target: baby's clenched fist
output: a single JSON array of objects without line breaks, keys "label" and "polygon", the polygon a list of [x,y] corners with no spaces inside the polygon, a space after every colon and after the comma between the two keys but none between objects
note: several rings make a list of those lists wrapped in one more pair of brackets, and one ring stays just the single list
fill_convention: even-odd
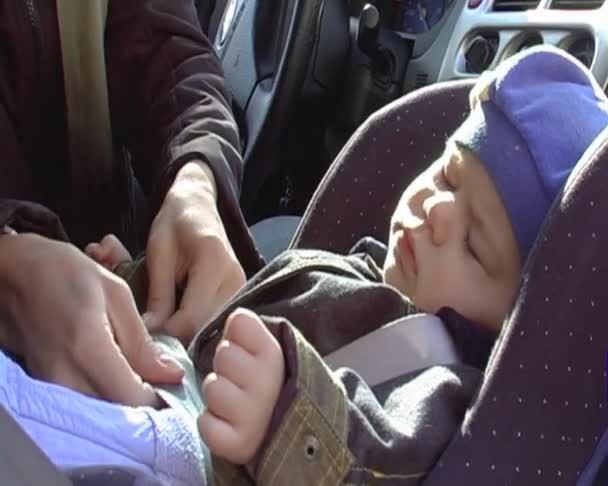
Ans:
[{"label": "baby's clenched fist", "polygon": [[259,317],[250,311],[239,309],[230,315],[227,320],[223,338],[217,348],[213,363],[214,371],[203,381],[202,390],[208,409],[199,417],[198,425],[201,436],[212,452],[234,464],[244,465],[250,463],[255,456],[263,441],[284,380],[285,369],[283,352],[278,342],[265,326]]}]

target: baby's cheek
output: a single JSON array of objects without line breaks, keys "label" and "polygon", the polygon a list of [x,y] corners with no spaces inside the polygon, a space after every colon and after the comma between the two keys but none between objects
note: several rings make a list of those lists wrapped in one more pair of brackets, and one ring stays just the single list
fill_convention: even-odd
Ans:
[{"label": "baby's cheek", "polygon": [[427,269],[428,271],[419,273],[413,298],[414,303],[421,311],[432,313],[436,313],[443,307],[451,307],[459,312],[468,307],[466,292],[467,282],[462,279],[454,278],[454,274],[447,272],[442,272],[437,269]]},{"label": "baby's cheek", "polygon": [[383,270],[383,282],[388,285],[394,288],[404,295],[408,296],[408,290],[406,286],[403,274],[401,272],[400,268],[395,259],[389,256],[385,262]]},{"label": "baby's cheek", "polygon": [[426,292],[424,288],[417,287],[415,292],[411,299],[416,308],[423,312],[432,313],[436,313],[441,307],[446,306],[438,303],[443,299],[440,299],[428,292]]}]

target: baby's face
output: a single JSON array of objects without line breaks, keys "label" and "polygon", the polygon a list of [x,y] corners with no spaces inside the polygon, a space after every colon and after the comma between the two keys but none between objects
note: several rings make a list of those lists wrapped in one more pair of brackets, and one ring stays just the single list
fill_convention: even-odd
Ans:
[{"label": "baby's face", "polygon": [[413,181],[404,192],[391,220],[388,255],[384,267],[384,280],[408,296],[419,309],[433,313],[445,306],[451,307],[465,317],[490,329],[498,330],[512,303],[520,278],[521,259],[510,221],[494,184],[482,163],[470,151],[460,150],[450,143],[444,155]]}]

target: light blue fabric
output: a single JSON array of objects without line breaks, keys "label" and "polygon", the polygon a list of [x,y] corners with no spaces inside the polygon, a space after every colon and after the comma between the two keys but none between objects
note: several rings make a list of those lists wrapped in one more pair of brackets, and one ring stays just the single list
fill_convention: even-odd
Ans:
[{"label": "light blue fabric", "polygon": [[545,45],[531,48],[504,61],[491,73],[487,73],[481,83],[487,87],[480,103],[453,136],[453,140],[473,150],[480,158],[490,173],[509,215],[522,256],[526,257],[553,202],[563,187],[570,173],[588,147],[608,124],[608,100],[588,69],[567,53],[552,46]]},{"label": "light blue fabric", "polygon": [[34,441],[59,468],[66,469],[104,465],[126,467],[143,475],[159,478],[163,484],[181,486],[205,485],[207,481],[202,473],[203,453],[195,423],[191,416],[172,408],[157,410],[146,407],[133,408],[97,400],[60,386],[32,379],[12,360],[0,351],[0,402]]}]

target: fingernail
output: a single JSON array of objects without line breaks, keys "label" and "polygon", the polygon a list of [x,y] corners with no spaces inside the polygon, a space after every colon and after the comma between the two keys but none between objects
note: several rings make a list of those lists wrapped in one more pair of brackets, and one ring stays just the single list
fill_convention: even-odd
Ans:
[{"label": "fingernail", "polygon": [[146,328],[150,331],[155,331],[159,329],[160,327],[158,318],[153,314],[148,312],[142,315],[142,319]]},{"label": "fingernail", "polygon": [[181,364],[179,363],[173,358],[169,355],[165,353],[161,353],[158,357],[158,361],[165,367],[175,369],[173,370],[185,371]]},{"label": "fingernail", "polygon": [[222,338],[217,345],[215,350],[216,354],[217,352],[221,347],[225,347],[230,346],[230,341],[224,338]]}]

